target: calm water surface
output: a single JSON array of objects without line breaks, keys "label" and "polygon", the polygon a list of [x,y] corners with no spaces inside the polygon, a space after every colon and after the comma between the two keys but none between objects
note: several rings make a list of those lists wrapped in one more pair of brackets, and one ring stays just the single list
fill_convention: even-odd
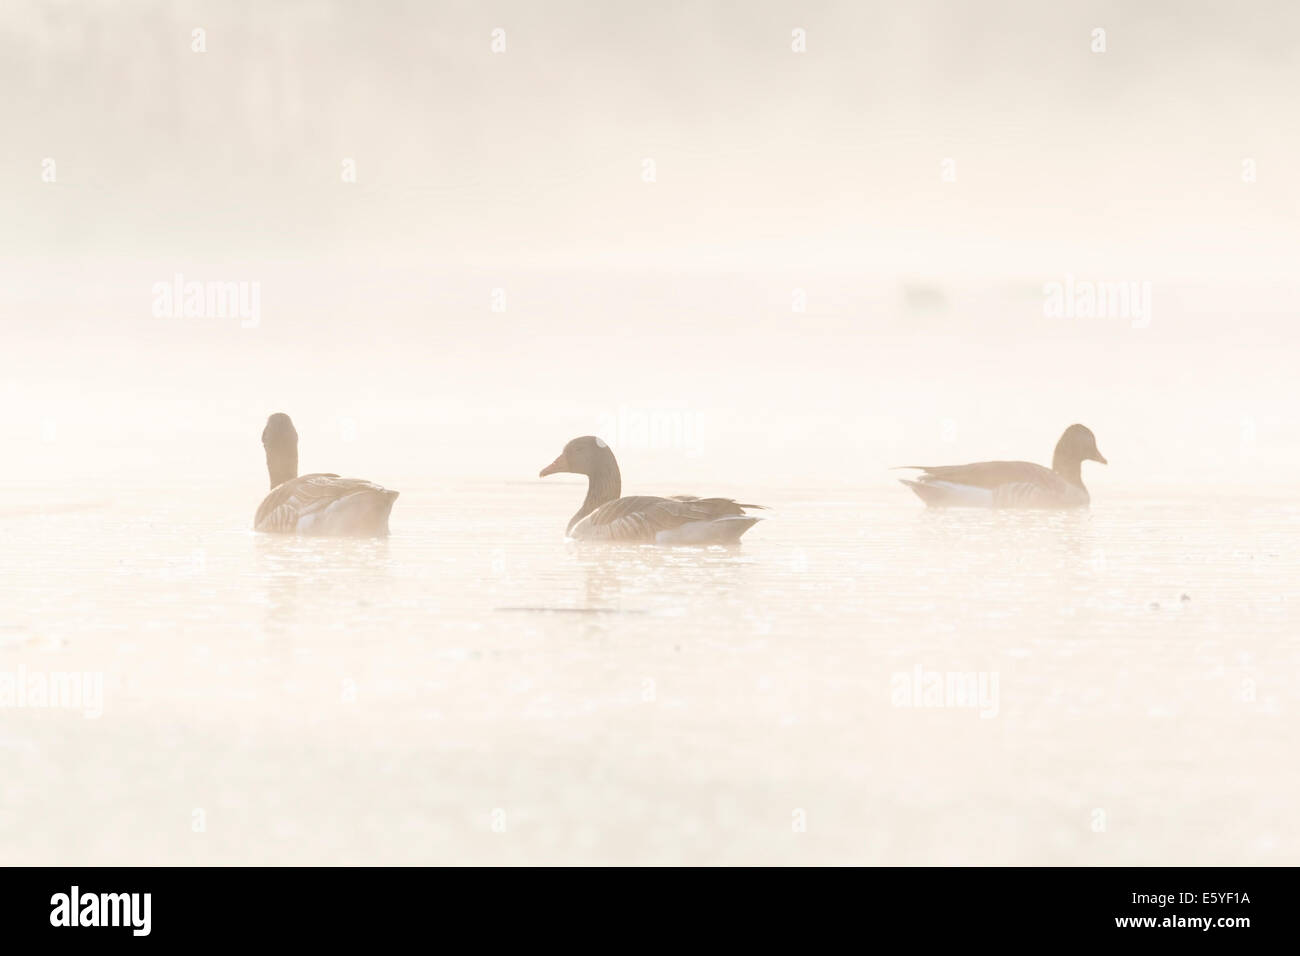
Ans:
[{"label": "calm water surface", "polygon": [[[11,863],[879,863],[1192,864],[1300,862],[1294,810],[1300,795],[1289,693],[1300,675],[1295,604],[1300,507],[1277,500],[1184,496],[1112,497],[1085,514],[928,513],[901,488],[757,487],[747,492],[773,509],[735,551],[582,548],[561,538],[582,488],[563,481],[433,483],[403,480],[388,541],[262,537],[247,530],[256,501],[226,485],[142,486],[100,493],[14,487],[0,510],[5,555],[0,608],[0,672],[103,672],[102,717],[65,707],[0,710],[0,858]],[[970,673],[983,680],[984,700],[910,698],[933,674]]]}]

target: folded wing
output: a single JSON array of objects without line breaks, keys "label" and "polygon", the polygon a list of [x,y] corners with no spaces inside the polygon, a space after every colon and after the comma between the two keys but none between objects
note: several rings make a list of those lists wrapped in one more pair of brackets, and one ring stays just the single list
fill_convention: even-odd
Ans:
[{"label": "folded wing", "polygon": [[365,480],[342,478],[335,474],[317,473],[290,479],[273,488],[258,508],[254,522],[254,530],[264,532],[343,535],[378,535],[387,533],[389,512],[399,493]]},{"label": "folded wing", "polygon": [[630,496],[616,499],[601,506],[581,520],[569,533],[574,539],[629,543],[705,544],[734,542],[759,519],[746,514],[744,509],[762,507],[724,498]]},{"label": "folded wing", "polygon": [[931,506],[979,506],[1003,508],[1056,508],[1086,506],[1088,501],[1087,491],[1074,485],[1052,470],[1034,463],[1021,461],[992,461],[948,466],[902,466],[919,469],[922,473],[917,480],[903,482]]}]

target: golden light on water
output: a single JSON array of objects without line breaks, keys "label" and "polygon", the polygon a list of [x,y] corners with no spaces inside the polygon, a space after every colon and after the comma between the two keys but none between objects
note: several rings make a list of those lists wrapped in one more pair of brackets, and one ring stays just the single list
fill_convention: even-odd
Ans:
[{"label": "golden light on water", "polygon": [[[0,12],[0,89],[0,180],[0,535],[0,747],[8,764],[0,859],[27,864],[571,863],[756,864],[1296,864],[1293,738],[1300,433],[1295,390],[1300,136],[1293,121],[1300,9],[1276,2],[1224,29],[1211,4],[1155,4],[1168,18],[1122,4],[694,5],[429,5],[136,3],[119,10],[17,2]],[[717,495],[769,506],[737,550],[585,549],[563,541],[584,480],[536,475],[572,437],[597,434],[617,453],[624,495]],[[1084,463],[1091,510],[1057,513],[926,511],[892,466],[1018,459],[1049,465],[1057,438],[1074,421],[1091,427],[1109,464]],[[399,491],[387,540],[342,540],[251,533],[268,478],[259,436],[270,412],[293,416],[302,470],[367,479]],[[75,707],[43,706],[17,693],[61,674],[89,675]]]}]

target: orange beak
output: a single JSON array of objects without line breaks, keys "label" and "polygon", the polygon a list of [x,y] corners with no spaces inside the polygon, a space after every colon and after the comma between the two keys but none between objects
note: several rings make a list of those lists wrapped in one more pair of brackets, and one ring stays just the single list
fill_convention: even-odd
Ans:
[{"label": "orange beak", "polygon": [[568,464],[565,454],[562,452],[552,463],[541,470],[538,477],[544,477],[549,475],[568,471]]}]

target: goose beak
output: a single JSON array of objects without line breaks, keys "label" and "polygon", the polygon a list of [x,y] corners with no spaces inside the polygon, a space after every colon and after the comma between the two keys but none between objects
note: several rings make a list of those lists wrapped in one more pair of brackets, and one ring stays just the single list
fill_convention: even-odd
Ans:
[{"label": "goose beak", "polygon": [[538,477],[545,477],[552,474],[565,472],[569,469],[565,454],[561,453],[552,463],[541,470]]},{"label": "goose beak", "polygon": [[1094,460],[1104,465],[1108,465],[1108,462],[1104,456],[1098,451]]}]

